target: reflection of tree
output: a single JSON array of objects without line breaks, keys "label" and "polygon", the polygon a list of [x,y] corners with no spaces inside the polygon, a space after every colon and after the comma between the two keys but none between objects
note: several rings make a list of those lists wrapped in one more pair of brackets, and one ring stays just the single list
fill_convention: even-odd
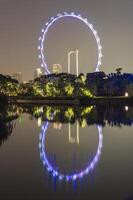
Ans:
[{"label": "reflection of tree", "polygon": [[6,122],[8,123],[0,122],[0,146],[5,142],[12,133],[14,126],[15,128],[15,124],[12,120],[12,122]]},{"label": "reflection of tree", "polygon": [[3,142],[7,140],[8,138],[12,133],[13,129],[15,126],[15,124],[13,120],[14,120],[18,117],[19,113],[18,114],[18,109],[20,110],[22,109],[20,109],[15,105],[4,105],[6,106],[2,105],[4,106],[0,106],[0,147],[3,143]]},{"label": "reflection of tree", "polygon": [[108,123],[108,124],[112,126],[116,126],[120,127],[122,125],[132,125],[133,123],[133,107],[128,107],[128,111],[126,108],[125,110],[125,106],[113,106],[109,105],[91,106],[86,107],[74,106],[61,105],[57,106],[52,106],[48,105],[42,106],[27,105],[23,105],[18,107],[13,105],[7,112],[8,119],[13,119],[13,117],[17,116],[22,113],[27,113],[31,115],[33,120],[33,117],[37,119],[41,119],[41,121],[48,121],[54,123],[69,123],[73,124],[74,123],[78,120],[80,126],[84,127],[87,125],[91,125],[98,124],[104,126]]}]

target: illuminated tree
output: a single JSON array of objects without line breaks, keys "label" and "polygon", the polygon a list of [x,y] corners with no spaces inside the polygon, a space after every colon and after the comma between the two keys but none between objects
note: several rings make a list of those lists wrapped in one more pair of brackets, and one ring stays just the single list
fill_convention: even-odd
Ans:
[{"label": "illuminated tree", "polygon": [[81,87],[80,90],[79,95],[89,97],[89,98],[93,97],[93,96],[89,89],[85,87]]},{"label": "illuminated tree", "polygon": [[74,91],[74,86],[71,85],[71,83],[67,83],[69,84],[64,87],[65,92],[68,96],[72,96]]}]

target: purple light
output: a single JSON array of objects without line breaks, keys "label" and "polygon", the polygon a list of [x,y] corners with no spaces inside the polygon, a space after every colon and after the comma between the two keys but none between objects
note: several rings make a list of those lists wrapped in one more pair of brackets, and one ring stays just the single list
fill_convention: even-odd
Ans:
[{"label": "purple light", "polygon": [[48,172],[52,172],[53,177],[57,176],[59,179],[60,180],[65,179],[63,180],[70,181],[70,180],[74,181],[78,178],[82,178],[85,175],[90,173],[90,171],[94,170],[95,167],[99,160],[99,156],[100,157],[103,145],[103,138],[102,131],[102,127],[98,125],[97,128],[98,129],[99,141],[96,153],[91,163],[88,163],[87,167],[83,170],[77,173],[73,174],[63,174],[55,169],[50,163],[47,158],[46,156],[45,147],[45,140],[49,123],[48,122],[42,126],[42,132],[40,133],[39,140],[39,144],[41,159],[44,166],[46,167]]},{"label": "purple light", "polygon": [[100,39],[98,35],[96,30],[94,28],[92,24],[91,25],[85,17],[85,19],[80,15],[81,14],[77,15],[73,12],[70,13],[70,14],[66,12],[62,13],[58,13],[57,16],[53,17],[51,17],[50,21],[46,23],[45,24],[45,25],[42,30],[42,35],[39,39],[39,46],[42,46],[40,47],[42,48],[38,49],[41,55],[41,62],[42,60],[41,67],[43,64],[43,66],[45,70],[46,74],[50,74],[50,72],[46,63],[45,54],[45,50],[44,45],[45,47],[45,42],[46,36],[48,32],[50,27],[57,21],[62,18],[69,17],[75,18],[79,20],[85,24],[88,28],[88,31],[91,30],[95,38],[97,45],[98,52],[98,56],[97,63],[95,71],[99,71],[100,65],[102,64],[101,60],[102,62],[102,56],[101,58],[102,52],[102,47],[100,41]]}]

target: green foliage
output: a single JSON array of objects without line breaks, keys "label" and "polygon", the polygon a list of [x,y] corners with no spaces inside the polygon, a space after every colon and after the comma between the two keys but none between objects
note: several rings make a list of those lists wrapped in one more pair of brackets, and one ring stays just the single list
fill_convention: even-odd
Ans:
[{"label": "green foliage", "polygon": [[87,122],[85,118],[84,118],[79,122],[81,123],[79,123],[82,128],[86,128],[85,127],[87,124]]},{"label": "green foliage", "polygon": [[37,82],[36,81],[33,85],[33,94],[36,96],[44,96],[43,90]]},{"label": "green foliage", "polygon": [[65,92],[68,96],[72,96],[74,91],[74,86],[70,85],[72,84],[70,83],[64,87]]},{"label": "green foliage", "polygon": [[44,87],[44,94],[45,96],[54,97],[58,96],[60,93],[60,92],[59,88],[55,85],[53,84],[55,83],[49,82],[45,84]]},{"label": "green foliage", "polygon": [[93,106],[88,106],[90,107],[86,107],[82,110],[81,115],[82,116],[84,116],[90,113],[93,108]]},{"label": "green foliage", "polygon": [[80,90],[81,95],[86,96],[92,98],[90,97],[94,97],[93,96],[89,89],[84,87],[81,87]]},{"label": "green foliage", "polygon": [[74,113],[73,109],[69,107],[65,112],[65,116],[68,120],[72,120],[70,119],[74,118]]}]

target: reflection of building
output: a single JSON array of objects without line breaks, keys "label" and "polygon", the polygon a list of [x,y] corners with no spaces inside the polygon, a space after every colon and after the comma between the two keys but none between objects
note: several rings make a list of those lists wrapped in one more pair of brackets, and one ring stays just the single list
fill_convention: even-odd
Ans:
[{"label": "reflection of building", "polygon": [[58,73],[62,73],[62,66],[59,64],[53,64],[53,67],[52,72],[56,74]]},{"label": "reflection of building", "polygon": [[12,78],[18,80],[16,81],[22,82],[22,74],[23,73],[20,72],[12,74]]},{"label": "reflection of building", "polygon": [[42,69],[40,68],[36,68],[34,75],[34,79],[37,78],[41,77],[43,74]]},{"label": "reflection of building", "polygon": [[76,138],[73,138],[71,135],[71,124],[70,123],[68,124],[69,138],[69,142],[71,143],[75,143],[79,144],[79,124],[77,120],[76,129]]},{"label": "reflection of building", "polygon": [[61,130],[62,124],[63,123],[54,123],[53,126],[53,128],[57,130]]}]

